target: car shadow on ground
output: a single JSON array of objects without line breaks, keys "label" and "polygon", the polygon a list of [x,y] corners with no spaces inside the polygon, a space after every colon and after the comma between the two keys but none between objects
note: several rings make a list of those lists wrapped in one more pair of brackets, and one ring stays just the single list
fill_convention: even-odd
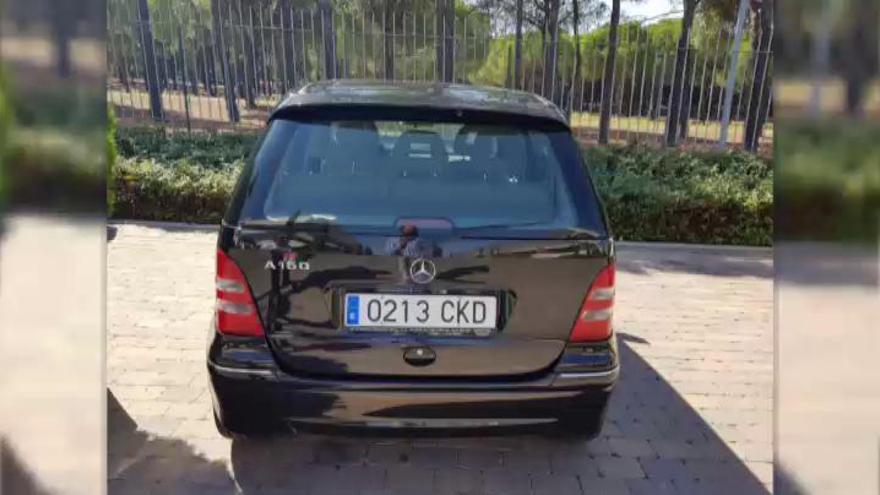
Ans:
[{"label": "car shadow on ground", "polygon": [[282,488],[288,493],[497,493],[507,495],[535,493],[574,493],[610,495],[615,493],[759,494],[768,494],[767,489],[690,405],[648,364],[622,338],[621,349],[623,368],[621,383],[614,394],[602,436],[589,442],[535,435],[446,438],[387,436],[352,437],[304,435],[294,438],[233,441],[231,457],[234,478],[244,494]]},{"label": "car shadow on ground", "polygon": [[46,489],[38,479],[36,475],[26,465],[26,461],[21,458],[9,441],[0,434],[0,494],[8,493],[18,495],[50,495],[52,492]]},{"label": "car shadow on ground", "polygon": [[776,268],[776,282],[808,287],[863,287],[872,288],[880,285],[880,253],[875,246],[854,244],[828,242],[824,243],[814,242],[781,241],[776,244],[775,249],[777,261]]},{"label": "car shadow on ground", "polygon": [[107,465],[108,483],[108,494],[190,493],[195,494],[210,493],[236,493],[235,483],[224,462],[210,459],[196,452],[194,448],[184,440],[153,435],[141,430],[116,399],[112,392],[108,389],[107,415],[108,461]]},{"label": "car shadow on ground", "polygon": [[391,436],[353,436],[301,434],[297,436],[232,441],[230,471],[224,461],[207,459],[183,439],[156,437],[142,432],[108,390],[109,493],[304,493],[408,493],[525,494],[661,494],[665,493],[763,495],[769,491],[674,388],[633,350],[629,342],[644,342],[630,338],[621,339],[622,377],[612,399],[602,436],[589,442],[541,435],[494,436],[446,438]]},{"label": "car shadow on ground", "polygon": [[662,244],[622,243],[616,245],[617,255],[616,265],[619,270],[636,274],[646,274],[650,272],[679,272],[730,277],[747,277],[774,278],[773,252],[769,249],[714,246],[708,248],[700,246],[687,247],[677,246],[668,247]]},{"label": "car shadow on ground", "polygon": [[803,487],[796,474],[791,471],[788,467],[777,461],[774,466],[774,477],[773,481],[774,491],[775,495],[807,495],[810,493]]}]

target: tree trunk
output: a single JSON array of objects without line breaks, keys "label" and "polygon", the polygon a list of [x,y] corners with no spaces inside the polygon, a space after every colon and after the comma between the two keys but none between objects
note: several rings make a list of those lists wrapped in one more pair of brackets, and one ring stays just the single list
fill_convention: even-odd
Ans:
[{"label": "tree trunk", "polygon": [[516,0],[516,21],[515,34],[514,57],[514,82],[513,87],[517,89],[521,89],[522,82],[522,74],[523,70],[522,63],[522,50],[523,34],[522,30],[523,26],[523,4],[524,0]]},{"label": "tree trunk", "polygon": [[209,77],[207,73],[208,67],[206,59],[206,46],[203,32],[201,32],[198,39],[196,41],[197,48],[194,49],[193,57],[195,64],[195,72],[196,84],[201,83],[205,89],[206,94],[210,94],[211,90]]},{"label": "tree trunk", "polygon": [[550,42],[545,45],[544,57],[544,66],[542,88],[544,97],[555,102],[556,90],[556,79],[558,52],[558,38],[559,28],[558,24],[560,5],[560,0],[547,0],[549,8],[547,22],[550,38]]},{"label": "tree trunk", "polygon": [[[242,1],[238,1],[239,24],[243,41],[243,53],[244,97],[248,108],[256,108],[255,97],[255,49],[253,36],[252,12],[250,4],[243,6]],[[244,8],[248,9],[245,11],[241,10]]]},{"label": "tree trunk", "polygon": [[859,0],[854,2],[853,9],[849,15],[854,21],[845,41],[847,57],[844,67],[844,76],[846,80],[846,109],[848,114],[853,117],[860,118],[864,113],[865,86],[876,72],[878,55],[877,25],[878,19],[878,6],[874,0]]},{"label": "tree trunk", "polygon": [[66,78],[71,75],[71,58],[70,43],[73,27],[73,23],[71,22],[72,10],[75,9],[71,2],[63,0],[56,0],[51,7],[54,13],[51,17],[52,38],[55,48],[56,70],[59,77]]},{"label": "tree trunk", "polygon": [[153,36],[149,8],[146,0],[138,0],[138,21],[140,25],[141,42],[143,50],[147,90],[149,94],[151,117],[157,121],[161,121],[163,113],[161,95],[161,91],[158,78]]},{"label": "tree trunk", "polygon": [[690,57],[689,40],[693,23],[696,7],[699,0],[685,0],[685,8],[682,20],[682,26],[677,48],[671,91],[671,96],[666,131],[666,145],[671,148],[678,144],[679,129],[682,116],[683,100],[686,92],[687,80],[686,67],[688,66]]},{"label": "tree trunk", "polygon": [[[811,42],[813,47],[810,59],[812,84],[810,103],[810,113],[813,118],[820,118],[822,106],[822,86],[829,73],[834,23],[834,10],[831,2],[823,2],[822,11],[819,18],[818,27],[814,31]],[[790,38],[790,36],[784,36],[781,38]]]},{"label": "tree trunk", "polygon": [[395,69],[394,65],[395,60],[394,55],[394,19],[395,17],[393,9],[392,1],[388,0],[383,3],[383,38],[384,76],[386,80],[393,80]]},{"label": "tree trunk", "polygon": [[235,89],[231,77],[228,57],[222,27],[219,0],[211,0],[211,5],[214,41],[221,64],[222,80],[224,87],[224,93],[228,116],[231,122],[239,122],[240,118],[240,114],[235,96]]},{"label": "tree trunk", "polygon": [[757,150],[766,116],[772,89],[769,73],[770,56],[769,51],[773,33],[773,16],[774,6],[771,0],[764,0],[764,4],[757,13],[757,23],[761,28],[755,44],[755,76],[752,82],[751,95],[749,99],[748,118],[745,129],[744,144],[746,149],[753,152]]},{"label": "tree trunk", "polygon": [[435,0],[437,8],[436,15],[436,31],[438,35],[436,55],[436,60],[437,66],[436,71],[441,81],[448,82],[452,82],[454,77],[454,44],[455,28],[454,30],[455,17],[454,0]]},{"label": "tree trunk", "polygon": [[268,79],[265,64],[266,49],[264,43],[264,34],[260,23],[260,19],[262,4],[254,2],[249,7],[249,29],[253,46],[253,57],[254,83],[255,95],[264,94],[268,94]]},{"label": "tree trunk", "polygon": [[580,12],[579,5],[580,0],[573,0],[573,33],[574,37],[575,59],[574,78],[576,83],[581,78],[581,49],[579,35]]},{"label": "tree trunk", "polygon": [[126,92],[131,92],[130,81],[128,75],[128,69],[123,62],[117,62],[117,68],[118,76]]},{"label": "tree trunk", "polygon": [[[202,73],[199,70],[197,56],[198,56],[198,52],[191,53],[190,60],[187,61],[185,49],[184,52],[184,57],[182,63],[187,69],[187,73],[189,74],[191,90],[194,95],[198,94],[199,83],[200,79],[199,75]],[[190,61],[195,61],[195,64],[191,64]]]},{"label": "tree trunk", "polygon": [[446,64],[445,62],[446,71],[444,80],[447,82],[453,82],[455,73],[455,23],[456,19],[455,10],[455,0],[446,0],[446,8],[444,12],[445,16],[445,34],[444,39],[446,46],[445,52],[446,54]]},{"label": "tree trunk", "polygon": [[176,58],[173,56],[173,52],[169,56],[163,44],[163,52],[166,56],[165,55],[166,64],[171,64],[167,71],[166,76],[170,82],[170,86],[173,92],[179,90],[178,85],[177,77],[178,75],[178,70]]},{"label": "tree trunk", "polygon": [[295,62],[296,44],[293,40],[295,38],[293,29],[292,16],[292,8],[290,0],[282,0],[280,7],[280,23],[282,31],[280,46],[281,45],[283,61],[286,72],[284,77],[286,85],[285,91],[291,90],[296,84]]},{"label": "tree trunk", "polygon": [[187,90],[187,72],[188,74],[184,45],[183,29],[178,25],[178,51],[180,54],[180,61],[177,68],[179,68],[181,77],[181,86],[183,94],[184,107],[187,131],[191,132],[191,115],[189,101],[189,96]]},{"label": "tree trunk", "polygon": [[333,14],[330,0],[319,0],[319,5],[321,24],[323,50],[324,70],[325,78],[334,80],[337,76],[336,57],[336,40],[335,31],[333,23]]},{"label": "tree trunk", "polygon": [[692,101],[692,91],[690,88],[689,81],[692,81],[695,62],[695,56],[689,56],[687,60],[687,64],[685,68],[684,84],[685,84],[683,92],[679,122],[679,139],[683,140],[687,137],[689,128],[689,119],[691,111]]},{"label": "tree trunk", "polygon": [[609,141],[609,136],[613,93],[614,71],[617,53],[618,37],[618,31],[620,16],[620,0],[613,0],[612,4],[611,19],[609,28],[608,43],[608,53],[605,62],[601,96],[601,110],[599,130],[599,144],[607,144]]},{"label": "tree trunk", "polygon": [[734,31],[733,49],[727,71],[727,76],[725,86],[723,93],[723,104],[719,139],[719,143],[722,147],[726,146],[728,137],[735,86],[739,58],[744,31],[744,27],[749,6],[749,0],[740,0],[738,8]]},{"label": "tree trunk", "polygon": [[[571,91],[575,91],[575,88],[581,87],[581,50],[579,34],[580,11],[579,6],[580,0],[573,0],[573,30],[575,54],[575,62],[573,83]],[[572,101],[574,101],[574,97],[577,93],[573,93]]]},{"label": "tree trunk", "polygon": [[210,96],[217,96],[217,87],[216,89],[217,80],[215,72],[215,61],[210,38],[210,30],[206,28],[203,32],[203,46],[202,51],[203,57],[203,62],[205,69],[205,86]]}]

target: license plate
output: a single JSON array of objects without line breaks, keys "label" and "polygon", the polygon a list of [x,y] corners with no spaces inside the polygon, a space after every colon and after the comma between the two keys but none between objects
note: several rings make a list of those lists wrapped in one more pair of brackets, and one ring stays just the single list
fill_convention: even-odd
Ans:
[{"label": "license plate", "polygon": [[492,296],[434,295],[412,295],[357,293],[348,293],[345,298],[345,323],[347,327],[362,328],[393,327],[398,328],[467,329],[495,329],[497,313],[497,298]]}]

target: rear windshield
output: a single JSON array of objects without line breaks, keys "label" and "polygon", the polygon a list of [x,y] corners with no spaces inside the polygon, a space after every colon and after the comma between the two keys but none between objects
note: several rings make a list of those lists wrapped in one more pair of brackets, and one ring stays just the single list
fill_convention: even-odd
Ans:
[{"label": "rear windshield", "polygon": [[392,228],[414,221],[426,227],[453,228],[505,227],[530,228],[586,228],[601,233],[605,232],[598,206],[580,164],[579,154],[570,133],[562,127],[535,128],[510,125],[454,122],[371,120],[317,120],[301,121],[276,119],[271,123],[255,157],[254,175],[239,218],[243,220],[322,221],[349,227]]}]

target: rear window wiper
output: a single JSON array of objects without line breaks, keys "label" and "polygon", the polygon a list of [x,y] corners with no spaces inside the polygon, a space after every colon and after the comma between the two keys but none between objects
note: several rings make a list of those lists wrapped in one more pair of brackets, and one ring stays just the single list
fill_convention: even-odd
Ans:
[{"label": "rear window wiper", "polygon": [[289,222],[274,220],[267,220],[246,220],[239,223],[238,227],[242,229],[261,230],[273,230],[293,232],[295,231],[316,232],[323,232],[328,230],[334,225],[324,222]]},{"label": "rear window wiper", "polygon": [[[530,238],[529,234],[537,234],[530,237],[546,237],[566,239],[580,239],[595,240],[604,238],[601,234],[593,230],[580,227],[548,227],[541,229],[531,229],[516,230],[526,227],[541,226],[545,222],[528,222],[526,223],[513,223],[483,225],[453,229],[463,238],[470,238],[474,239],[495,237],[500,238],[508,237],[521,238]],[[515,233],[520,235],[513,235]]]},{"label": "rear window wiper", "polygon": [[531,222],[515,223],[502,223],[478,225],[465,227],[455,227],[455,231],[462,233],[485,230],[518,228],[523,227],[530,227],[544,224],[547,222],[539,221],[529,221]]},{"label": "rear window wiper", "polygon": [[297,211],[285,221],[266,219],[256,219],[241,221],[238,226],[240,230],[250,230],[275,231],[284,233],[292,239],[306,245],[330,245],[347,252],[360,253],[366,249],[356,238],[336,224],[326,221],[328,216],[308,215],[303,218],[319,218],[325,221],[304,221]]},{"label": "rear window wiper", "polygon": [[300,215],[301,210],[297,210],[284,221],[269,219],[250,219],[239,222],[239,227],[245,229],[255,229],[297,231],[318,232],[326,232],[334,225],[335,216],[319,214]]}]

